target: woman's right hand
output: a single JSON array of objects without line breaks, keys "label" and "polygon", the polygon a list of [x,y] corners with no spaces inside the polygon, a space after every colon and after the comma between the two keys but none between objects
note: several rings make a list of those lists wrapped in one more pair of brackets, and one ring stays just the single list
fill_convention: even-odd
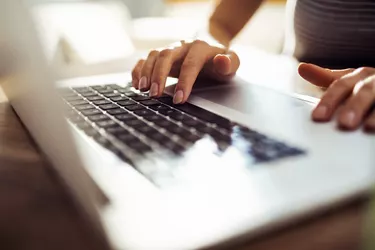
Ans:
[{"label": "woman's right hand", "polygon": [[208,77],[220,81],[224,81],[228,80],[234,76],[240,64],[238,56],[233,51],[228,51],[223,47],[210,45],[204,41],[198,40],[190,42],[181,42],[178,46],[164,49],[151,51],[146,60],[141,60],[137,63],[132,72],[132,86],[143,91],[149,91],[150,96],[156,97],[161,95],[165,87],[167,76],[178,78],[178,82],[176,86],[173,100],[175,104],[185,103],[190,94],[197,77]]}]

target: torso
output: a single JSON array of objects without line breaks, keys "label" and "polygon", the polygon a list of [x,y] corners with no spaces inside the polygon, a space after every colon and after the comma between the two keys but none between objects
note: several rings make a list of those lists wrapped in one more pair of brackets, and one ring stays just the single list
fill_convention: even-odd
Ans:
[{"label": "torso", "polygon": [[286,51],[288,51],[301,61],[310,62],[331,68],[369,66],[375,66],[375,0],[292,0],[288,2],[288,12],[287,14],[290,19],[286,35]]}]

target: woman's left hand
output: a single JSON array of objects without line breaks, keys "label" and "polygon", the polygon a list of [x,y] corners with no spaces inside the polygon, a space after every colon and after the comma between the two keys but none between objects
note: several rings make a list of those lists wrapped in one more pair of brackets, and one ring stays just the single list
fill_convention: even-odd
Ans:
[{"label": "woman's left hand", "polygon": [[302,63],[298,68],[299,74],[305,79],[311,83],[320,87],[327,88],[326,92],[312,114],[312,120],[319,122],[326,122],[331,120],[333,116],[337,113],[337,122],[340,128],[347,130],[355,130],[363,124],[364,129],[369,132],[375,132],[375,68],[366,67],[355,69],[333,70],[322,68],[315,65]]}]

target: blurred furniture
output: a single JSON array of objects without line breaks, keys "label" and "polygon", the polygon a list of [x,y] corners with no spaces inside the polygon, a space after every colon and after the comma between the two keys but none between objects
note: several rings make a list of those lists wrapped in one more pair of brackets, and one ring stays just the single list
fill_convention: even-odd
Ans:
[{"label": "blurred furniture", "polygon": [[[87,222],[74,205],[72,200],[63,187],[25,130],[4,96],[0,94],[0,148],[0,249],[15,250],[40,250],[64,250],[80,250],[85,249],[96,250],[103,249],[100,241],[91,230]],[[366,219],[366,208],[368,201],[364,198],[325,211],[319,214],[277,230],[243,242],[229,248],[243,250],[272,250],[276,249],[299,250],[355,250],[361,248],[363,226]],[[266,83],[275,79],[276,88],[319,96],[319,91],[309,90],[302,81],[300,88],[293,85],[288,88],[288,84],[295,73],[294,60],[254,50],[240,52],[240,55],[252,55],[242,65],[239,73],[244,74],[251,72],[250,80],[267,77]],[[266,77],[264,74],[266,67],[268,73]]]},{"label": "blurred furniture", "polygon": [[[134,51],[148,51],[154,48],[164,47],[178,40],[194,38],[197,32],[204,29],[213,7],[212,0],[187,2],[168,3],[163,11],[164,16],[152,16],[137,18],[132,18],[133,14],[125,4],[136,3],[140,6],[142,2],[123,0],[109,0],[105,1],[89,1],[55,2],[44,4],[35,4],[32,8],[40,36],[44,44],[45,52],[52,65],[57,69],[59,75],[68,75],[70,71],[80,75],[97,74],[93,69],[100,69],[100,73],[109,73],[117,69],[122,70],[121,64],[123,60],[127,60]],[[281,49],[283,38],[284,3],[266,3],[257,13],[253,19],[243,30],[234,41],[234,44],[257,47],[272,53],[279,53]]]}]

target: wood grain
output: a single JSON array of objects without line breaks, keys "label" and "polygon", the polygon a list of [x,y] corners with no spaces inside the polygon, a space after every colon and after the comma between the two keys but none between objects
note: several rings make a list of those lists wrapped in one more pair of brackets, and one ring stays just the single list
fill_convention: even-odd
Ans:
[{"label": "wood grain", "polygon": [[[13,250],[25,249],[30,250],[66,250],[83,250],[87,249],[94,250],[105,249],[105,245],[97,238],[62,187],[58,180],[36,148],[9,104],[0,100],[0,249]],[[231,245],[230,249],[249,250],[264,250],[285,249],[289,250],[360,249],[361,244],[362,228],[367,200],[358,200],[346,206],[328,211],[322,215],[288,227],[284,229],[245,242],[235,247]]]},{"label": "wood grain", "polygon": [[91,249],[95,250],[104,249],[103,245],[100,240],[93,237],[94,233],[78,211],[46,163],[39,153],[14,112],[8,103],[2,102],[0,106],[0,249],[9,250],[25,249],[30,250],[61,250],[65,249],[76,250]]}]

